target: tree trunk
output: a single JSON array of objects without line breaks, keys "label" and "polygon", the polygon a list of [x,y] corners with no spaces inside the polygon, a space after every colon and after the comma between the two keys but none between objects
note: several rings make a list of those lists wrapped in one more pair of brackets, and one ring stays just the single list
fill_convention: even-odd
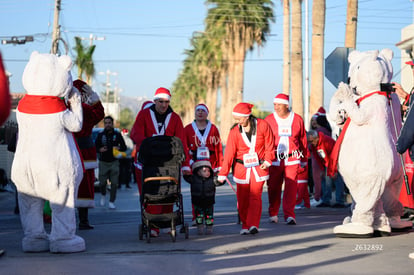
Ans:
[{"label": "tree trunk", "polygon": [[301,0],[291,0],[292,6],[292,50],[291,65],[292,71],[291,75],[292,91],[292,110],[296,113],[302,117],[304,113],[303,106],[303,65],[302,42],[302,15]]},{"label": "tree trunk", "polygon": [[289,0],[284,0],[283,3],[283,92],[287,94],[291,93],[290,92],[291,84],[290,86],[291,81],[290,76],[290,67],[291,63],[290,58],[291,54],[290,47],[290,5]]},{"label": "tree trunk", "polygon": [[320,106],[323,106],[324,102],[324,40],[325,20],[325,16],[326,0],[313,0],[312,15],[312,49],[311,78],[310,103],[309,110],[310,112],[309,117],[317,111]]},{"label": "tree trunk", "polygon": [[345,38],[345,47],[355,49],[356,47],[357,28],[358,6],[358,0],[348,0],[347,9],[346,31]]}]

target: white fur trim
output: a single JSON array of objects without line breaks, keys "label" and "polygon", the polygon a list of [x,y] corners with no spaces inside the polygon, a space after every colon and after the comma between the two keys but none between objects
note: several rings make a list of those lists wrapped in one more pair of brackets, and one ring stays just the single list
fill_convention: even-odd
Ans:
[{"label": "white fur trim", "polygon": [[234,112],[231,113],[236,116],[245,117],[250,116],[251,113],[247,114],[240,113]]},{"label": "white fur trim", "polygon": [[276,103],[289,105],[289,101],[287,100],[278,98],[274,98],[273,103]]}]

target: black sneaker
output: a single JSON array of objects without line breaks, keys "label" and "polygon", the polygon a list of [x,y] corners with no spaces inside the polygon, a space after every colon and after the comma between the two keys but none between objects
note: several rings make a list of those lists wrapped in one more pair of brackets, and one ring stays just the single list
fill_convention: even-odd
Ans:
[{"label": "black sneaker", "polygon": [[331,207],[331,205],[327,203],[322,202],[322,203],[319,204],[315,207]]},{"label": "black sneaker", "polygon": [[338,203],[336,203],[330,207],[334,208],[346,208],[346,205]]},{"label": "black sneaker", "polygon": [[80,223],[79,226],[79,230],[89,230],[94,229],[94,226],[93,226],[88,223]]}]

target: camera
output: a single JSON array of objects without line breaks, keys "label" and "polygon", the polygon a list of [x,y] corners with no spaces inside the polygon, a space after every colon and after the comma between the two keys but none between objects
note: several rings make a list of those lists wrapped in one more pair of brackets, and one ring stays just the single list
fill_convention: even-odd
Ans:
[{"label": "camera", "polygon": [[380,86],[380,90],[385,92],[390,93],[395,92],[394,84],[390,83],[381,83]]}]

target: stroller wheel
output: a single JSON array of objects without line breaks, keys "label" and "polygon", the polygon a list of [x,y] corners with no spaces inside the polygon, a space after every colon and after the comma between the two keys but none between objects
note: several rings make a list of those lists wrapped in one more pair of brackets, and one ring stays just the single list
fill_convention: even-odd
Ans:
[{"label": "stroller wheel", "polygon": [[143,226],[144,228],[143,224],[140,224],[139,227],[139,231],[138,229],[139,235],[139,240],[143,240]]},{"label": "stroller wheel", "polygon": [[189,237],[189,227],[187,223],[183,226],[185,233],[185,239],[188,239]]},{"label": "stroller wheel", "polygon": [[176,240],[176,230],[177,229],[173,228],[170,233],[172,241],[173,242],[177,241]]}]

